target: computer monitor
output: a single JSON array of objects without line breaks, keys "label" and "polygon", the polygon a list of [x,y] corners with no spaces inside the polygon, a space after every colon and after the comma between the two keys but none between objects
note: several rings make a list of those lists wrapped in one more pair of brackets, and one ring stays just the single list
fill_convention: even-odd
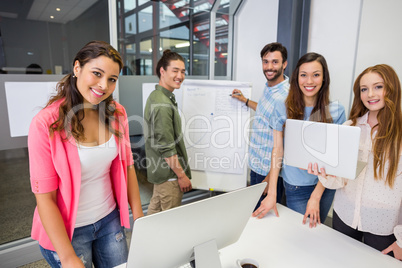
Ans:
[{"label": "computer monitor", "polygon": [[151,267],[176,268],[186,264],[195,259],[196,268],[221,268],[218,250],[237,241],[248,221],[266,185],[266,182],[256,185],[229,192],[175,208],[140,218],[134,221],[127,265],[128,268]]}]

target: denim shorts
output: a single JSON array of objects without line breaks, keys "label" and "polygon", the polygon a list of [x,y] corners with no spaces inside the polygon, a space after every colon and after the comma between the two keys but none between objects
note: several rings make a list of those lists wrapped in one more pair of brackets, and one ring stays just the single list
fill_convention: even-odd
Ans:
[{"label": "denim shorts", "polygon": [[[120,265],[121,264],[127,262],[128,252],[128,248],[124,229],[121,225],[119,211],[116,209],[105,217],[97,222],[86,226],[75,228],[72,241],[72,244],[76,254],[83,262],[86,268],[91,268],[93,263],[95,267],[108,268]],[[40,246],[40,249],[42,254],[51,267],[62,267],[58,256],[55,251],[48,250]]]},{"label": "denim shorts", "polygon": [[[307,204],[310,197],[316,186],[317,185],[305,186],[295,186],[288,183],[284,181],[285,192],[286,196],[286,203],[289,208],[304,215],[306,211]],[[325,220],[331,207],[335,194],[335,190],[325,189],[320,201],[320,218],[322,224]]]}]

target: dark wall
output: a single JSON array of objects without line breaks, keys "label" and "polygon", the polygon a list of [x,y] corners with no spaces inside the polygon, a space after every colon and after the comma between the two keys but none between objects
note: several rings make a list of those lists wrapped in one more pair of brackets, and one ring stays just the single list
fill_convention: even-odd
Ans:
[{"label": "dark wall", "polygon": [[66,24],[54,23],[21,19],[0,18],[0,27],[5,57],[6,67],[20,67],[24,68],[32,63],[36,63],[40,65],[44,71],[49,70],[54,73],[54,65],[62,65],[64,74],[71,71],[72,61],[78,50],[88,42],[92,40],[101,40],[109,42],[109,31],[108,0],[100,0],[88,9],[76,19]]},{"label": "dark wall", "polygon": [[72,61],[75,55],[84,45],[90,41],[95,40],[99,40],[107,42],[110,42],[109,27],[109,21],[108,0],[100,0],[92,6],[85,12],[80,16],[73,21],[66,24],[66,34],[69,38],[68,37],[67,42],[69,49],[69,60]]}]

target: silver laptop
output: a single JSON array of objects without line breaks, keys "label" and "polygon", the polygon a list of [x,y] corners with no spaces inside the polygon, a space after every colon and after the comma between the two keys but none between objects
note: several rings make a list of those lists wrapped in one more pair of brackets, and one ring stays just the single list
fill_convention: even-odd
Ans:
[{"label": "silver laptop", "polygon": [[150,267],[176,268],[195,260],[197,268],[210,268],[221,267],[218,250],[237,241],[252,214],[253,210],[267,183],[262,183],[256,185],[229,192],[165,211],[140,218],[135,221],[133,227],[127,267],[131,268]]},{"label": "silver laptop", "polygon": [[284,136],[284,164],[301,168],[307,169],[309,163],[317,163],[319,168],[324,167],[327,174],[338,176],[349,179],[355,179],[365,167],[367,163],[358,161],[359,144],[361,131],[359,127],[307,121],[290,119],[287,118]]}]

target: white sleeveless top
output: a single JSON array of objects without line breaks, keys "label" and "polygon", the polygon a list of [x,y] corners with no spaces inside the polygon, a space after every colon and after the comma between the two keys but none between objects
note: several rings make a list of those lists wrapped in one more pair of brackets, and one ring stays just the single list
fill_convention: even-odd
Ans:
[{"label": "white sleeveless top", "polygon": [[94,223],[106,216],[114,210],[116,206],[116,203],[114,198],[110,175],[110,169],[112,162],[118,155],[118,150],[114,135],[112,135],[110,139],[105,144],[89,147],[77,144],[81,167],[81,184],[78,208],[75,227],[80,227]]}]

